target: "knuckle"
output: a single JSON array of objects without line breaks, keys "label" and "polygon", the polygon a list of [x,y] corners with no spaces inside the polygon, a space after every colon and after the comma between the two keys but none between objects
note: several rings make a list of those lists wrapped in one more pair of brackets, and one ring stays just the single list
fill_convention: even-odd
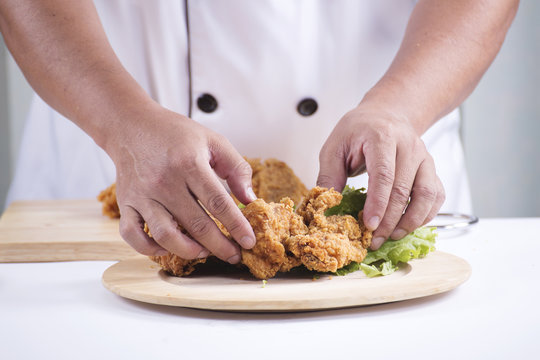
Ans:
[{"label": "knuckle", "polygon": [[206,216],[201,216],[193,218],[189,221],[189,233],[196,239],[205,238],[211,231],[213,226],[213,222]]},{"label": "knuckle", "polygon": [[156,247],[151,239],[145,238],[147,235],[141,232],[143,231],[137,227],[137,225],[127,222],[120,221],[119,230],[121,237],[134,249],[141,254],[146,255],[152,255],[155,253]]},{"label": "knuckle", "polygon": [[190,175],[197,174],[200,170],[200,162],[197,156],[195,156],[192,154],[185,154],[183,157],[178,160],[178,164],[177,167],[183,172],[187,174],[192,174]]},{"label": "knuckle", "polygon": [[241,177],[243,177],[251,179],[252,175],[252,169],[248,162],[244,160],[240,162],[239,162],[235,169],[235,174]]},{"label": "knuckle", "polygon": [[177,231],[169,224],[158,223],[158,224],[154,226],[150,229],[150,233],[151,233],[153,238],[159,242],[165,245],[169,244],[173,242],[176,235],[177,235]]},{"label": "knuckle", "polygon": [[328,184],[332,184],[333,180],[333,178],[331,175],[324,173],[322,173],[318,175],[317,182],[318,185],[323,187],[327,187],[331,186]]},{"label": "knuckle", "polygon": [[153,246],[149,243],[139,243],[135,244],[130,244],[136,251],[143,255],[151,256],[155,254],[156,248],[157,247]]},{"label": "knuckle", "polygon": [[378,183],[383,186],[388,187],[392,186],[394,181],[395,173],[394,175],[394,170],[390,168],[387,164],[378,164],[374,170],[373,175]]},{"label": "knuckle", "polygon": [[240,219],[236,217],[227,223],[226,227],[228,231],[232,234],[240,232],[244,229],[246,228],[245,223],[245,222]]},{"label": "knuckle", "polygon": [[406,216],[406,221],[402,221],[404,222],[400,226],[409,233],[413,231],[420,226],[421,226],[424,221],[424,217],[421,214],[417,213],[407,213]]},{"label": "knuckle", "polygon": [[437,193],[437,204],[440,206],[445,202],[446,198],[446,193],[444,189],[444,188],[441,187],[439,191]]},{"label": "knuckle", "polygon": [[126,221],[122,221],[122,217],[119,224],[119,232],[121,237],[128,242],[130,242],[134,240],[136,228],[133,224]]},{"label": "knuckle", "polygon": [[212,136],[212,142],[219,146],[232,146],[227,138],[223,135],[219,133],[213,133]]},{"label": "knuckle", "polygon": [[373,130],[373,135],[372,135],[375,140],[379,142],[385,142],[389,140],[391,138],[393,138],[395,129],[392,123],[388,122],[383,122],[378,124],[377,128]]},{"label": "knuckle", "polygon": [[219,217],[227,213],[228,210],[230,210],[230,202],[232,201],[230,196],[225,194],[220,193],[213,196],[211,196],[208,202],[208,208],[209,212],[215,216]]},{"label": "knuckle", "polygon": [[435,202],[438,196],[438,191],[434,188],[432,186],[428,186],[422,185],[424,186],[418,186],[413,189],[413,195],[414,197],[422,199],[431,203]]},{"label": "knuckle", "polygon": [[398,204],[406,204],[409,200],[410,192],[410,188],[406,185],[402,183],[398,183],[393,186],[392,191],[392,197],[394,202]]},{"label": "knuckle", "polygon": [[158,168],[156,171],[149,175],[146,179],[148,186],[154,189],[158,189],[162,188],[167,185],[166,184],[167,180],[169,177],[164,170],[165,169]]},{"label": "knuckle", "polygon": [[415,153],[425,154],[424,158],[431,158],[431,156],[428,152],[424,142],[423,142],[421,138],[417,137],[414,141],[412,146]]},{"label": "knuckle", "polygon": [[344,156],[344,152],[342,146],[335,146],[335,144],[328,142],[324,144],[319,153],[319,162],[323,163],[326,162],[340,161],[342,160]]}]

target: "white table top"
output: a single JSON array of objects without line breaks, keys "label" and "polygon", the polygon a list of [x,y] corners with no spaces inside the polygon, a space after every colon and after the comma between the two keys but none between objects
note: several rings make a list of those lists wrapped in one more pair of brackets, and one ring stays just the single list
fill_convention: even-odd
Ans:
[{"label": "white table top", "polygon": [[355,358],[436,359],[488,358],[492,359],[535,358],[540,352],[540,218],[524,219],[483,219],[467,233],[451,237],[441,235],[437,245],[438,249],[465,258],[472,265],[472,277],[465,283],[448,293],[402,302],[347,309],[300,313],[266,314],[217,312],[151,305],[124,299],[106,290],[101,283],[101,275],[113,262],[76,262],[0,264],[0,359],[165,359],[170,357],[200,359],[224,358],[249,359],[311,359],[355,357]]}]

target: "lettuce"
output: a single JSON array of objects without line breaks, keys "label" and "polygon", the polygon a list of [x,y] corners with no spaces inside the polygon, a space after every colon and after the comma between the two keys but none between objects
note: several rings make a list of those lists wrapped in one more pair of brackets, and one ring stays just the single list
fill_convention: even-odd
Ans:
[{"label": "lettuce", "polygon": [[[398,269],[398,263],[406,263],[412,259],[420,258],[425,256],[430,252],[435,250],[435,242],[437,234],[435,228],[421,227],[412,232],[412,233],[397,241],[391,240],[386,241],[378,250],[374,251],[368,250],[367,256],[362,263],[352,262],[346,266],[337,270],[335,274],[342,276],[361,269],[368,277],[389,275]],[[356,218],[359,212],[363,209],[366,198],[365,188],[356,189],[346,186],[342,193],[343,198],[340,204],[327,210],[325,216],[338,215],[351,215]]]},{"label": "lettuce", "polygon": [[390,274],[397,270],[397,267],[393,265],[390,261],[386,261],[388,262],[384,262],[378,267],[374,265],[368,265],[364,263],[360,263],[359,265],[362,270],[366,276],[370,277],[381,276],[385,276]]},{"label": "lettuce", "polygon": [[406,263],[413,259],[424,257],[430,252],[435,250],[435,242],[437,234],[434,227],[422,227],[417,229],[410,234],[399,240],[388,240],[376,251],[368,251],[366,258],[363,260],[361,268],[368,277],[383,275],[387,275],[398,269],[398,262]]},{"label": "lettuce", "polygon": [[329,209],[325,213],[326,216],[337,215],[350,215],[358,220],[358,213],[363,209],[367,196],[365,188],[355,189],[346,185],[342,192],[343,197],[340,204]]}]

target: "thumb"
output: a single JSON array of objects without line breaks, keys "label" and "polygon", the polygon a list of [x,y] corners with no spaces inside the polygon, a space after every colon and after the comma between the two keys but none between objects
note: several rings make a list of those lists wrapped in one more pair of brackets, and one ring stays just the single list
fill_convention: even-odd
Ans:
[{"label": "thumb", "polygon": [[217,175],[226,181],[231,191],[238,200],[243,204],[247,204],[257,199],[257,197],[254,193],[252,187],[252,170],[249,164],[236,150],[228,140],[223,138],[211,148],[211,165]]},{"label": "thumb", "polygon": [[317,180],[317,185],[322,187],[331,188],[333,187],[336,191],[341,192],[345,185],[347,180],[347,172],[345,164],[345,158],[343,152],[338,150],[338,149],[327,142],[323,147],[319,155],[320,168]]}]

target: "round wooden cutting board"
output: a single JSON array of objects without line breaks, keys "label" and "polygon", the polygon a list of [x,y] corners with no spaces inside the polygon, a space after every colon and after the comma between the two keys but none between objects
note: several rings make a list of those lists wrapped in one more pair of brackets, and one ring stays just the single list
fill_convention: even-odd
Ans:
[{"label": "round wooden cutting board", "polygon": [[471,267],[465,260],[447,253],[436,251],[424,258],[411,261],[392,274],[384,277],[367,278],[361,270],[344,276],[321,275],[318,279],[312,273],[302,272],[281,275],[268,280],[265,285],[262,280],[256,280],[246,271],[238,270],[221,273],[202,271],[186,277],[174,277],[161,270],[157,264],[145,257],[139,257],[120,261],[107,269],[103,275],[103,283],[107,289],[123,297],[147,303],[194,308],[233,311],[307,311],[348,307],[391,302],[427,296],[445,292],[455,288],[467,280],[471,273]]}]

